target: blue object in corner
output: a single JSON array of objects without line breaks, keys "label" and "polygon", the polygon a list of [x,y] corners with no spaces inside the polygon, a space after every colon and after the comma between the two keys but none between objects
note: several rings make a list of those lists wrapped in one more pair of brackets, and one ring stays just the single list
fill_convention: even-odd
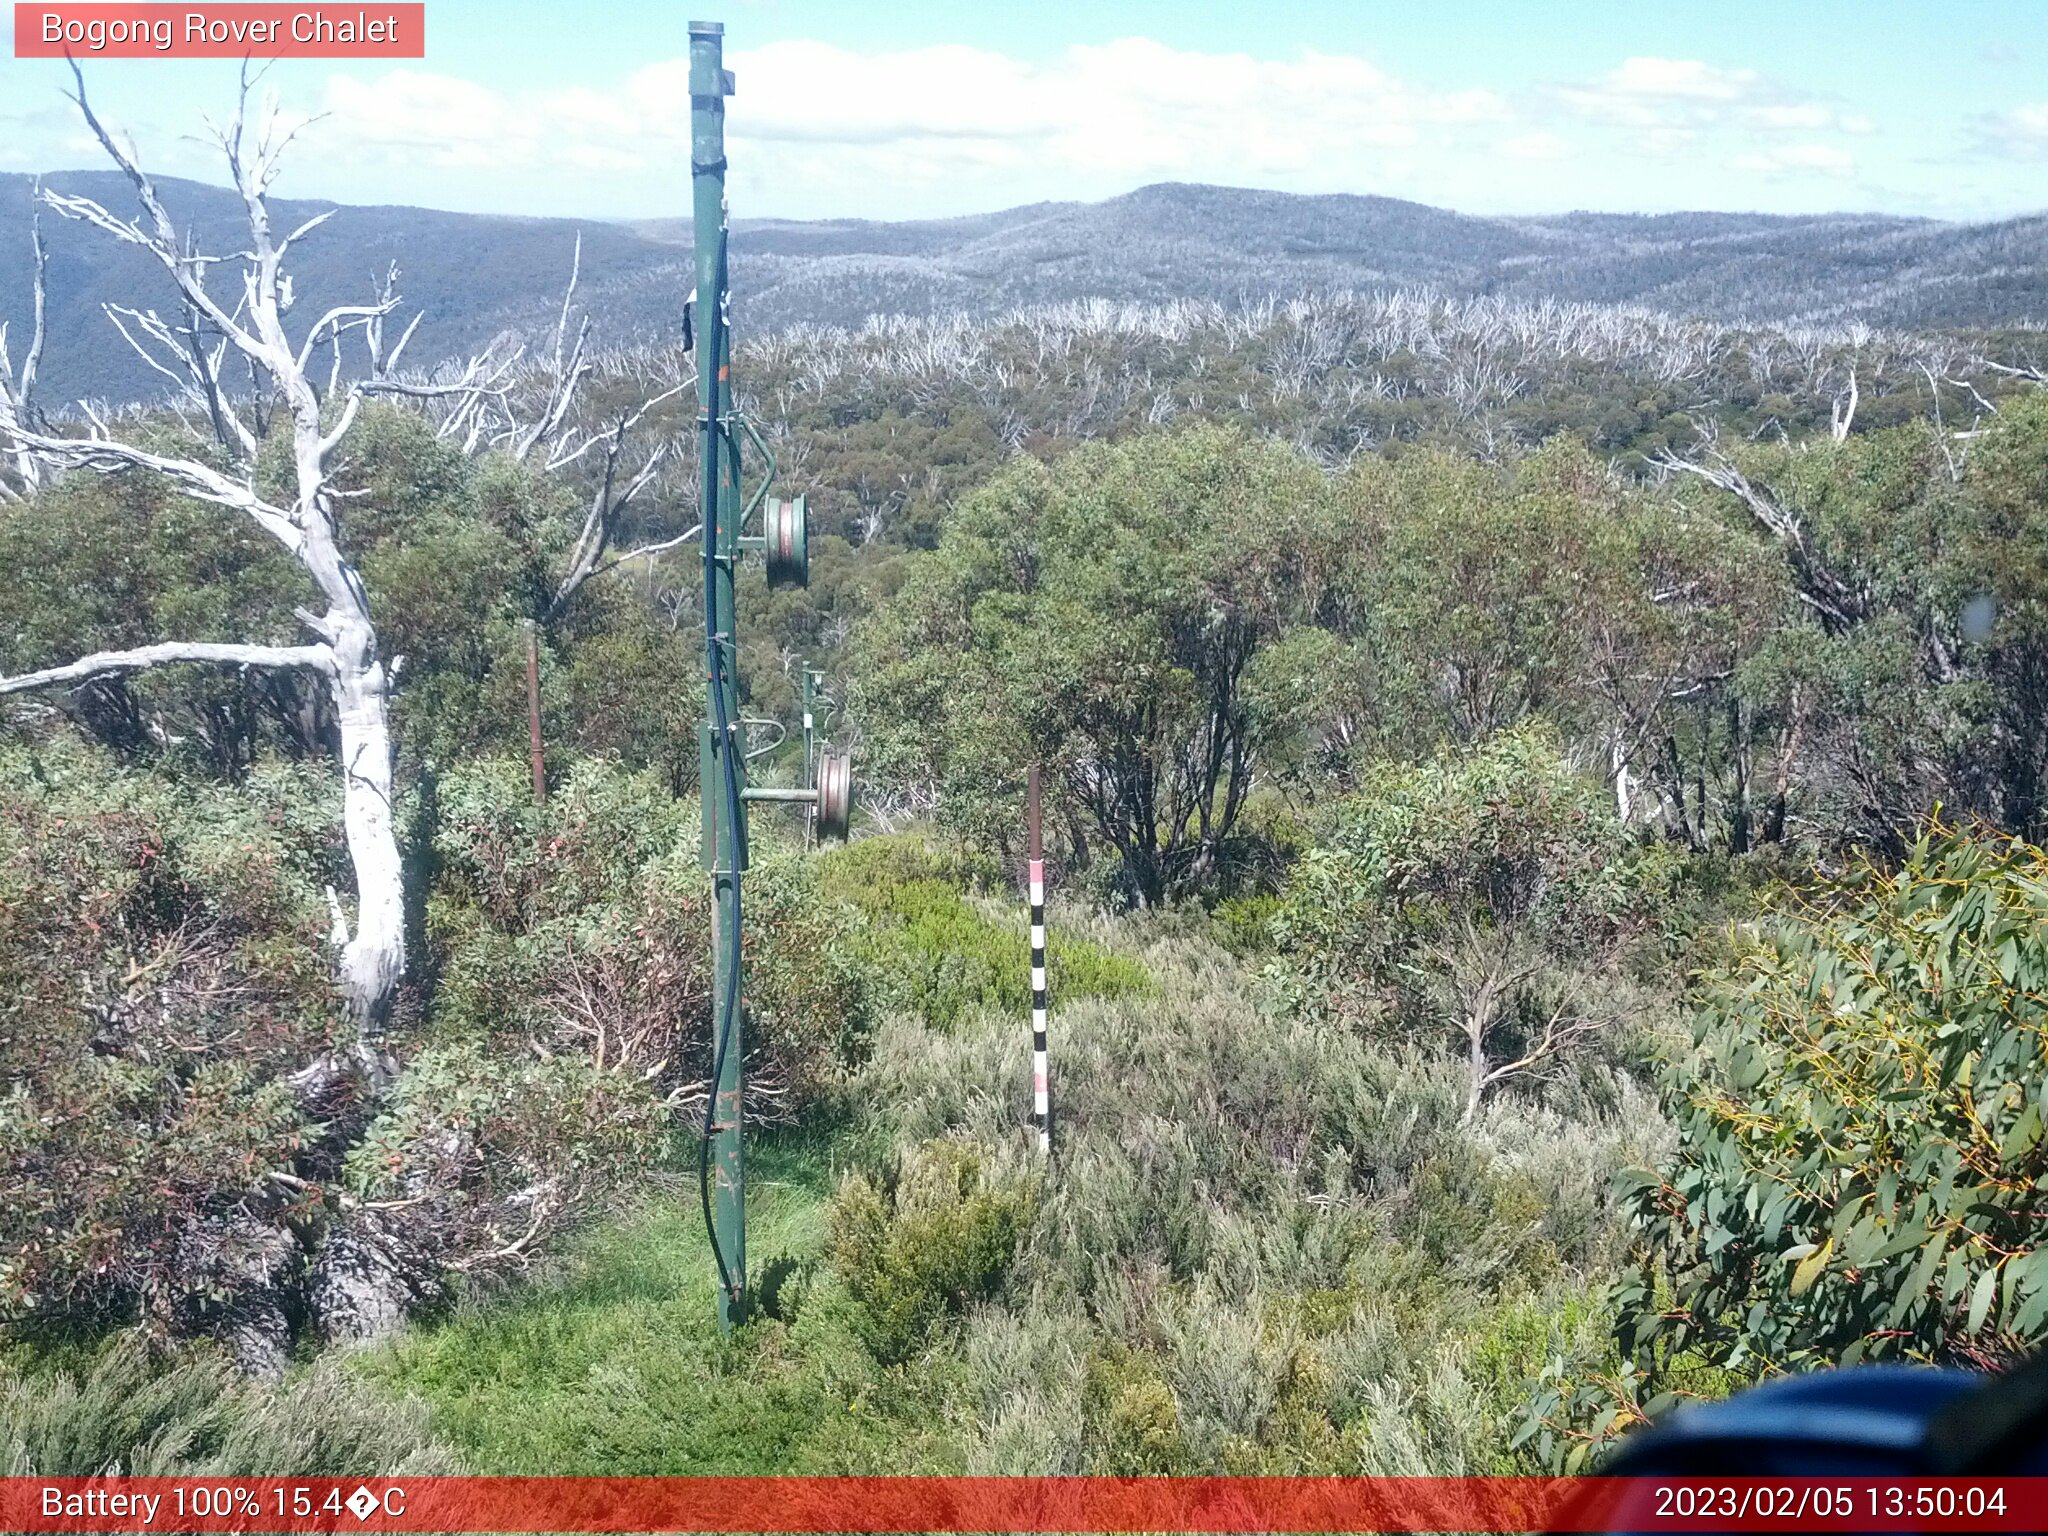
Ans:
[{"label": "blue object in corner", "polygon": [[1604,1470],[1608,1475],[1755,1476],[1909,1475],[1935,1471],[1926,1454],[1927,1429],[1941,1409],[1986,1383],[1985,1377],[1963,1371],[1880,1364],[1778,1379],[1725,1400],[1681,1409],[1667,1423],[1628,1442]]}]

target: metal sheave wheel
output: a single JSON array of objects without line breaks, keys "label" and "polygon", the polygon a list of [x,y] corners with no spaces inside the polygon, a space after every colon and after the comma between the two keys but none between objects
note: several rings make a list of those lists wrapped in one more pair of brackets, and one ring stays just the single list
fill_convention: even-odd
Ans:
[{"label": "metal sheave wheel", "polygon": [[770,499],[764,507],[764,538],[768,583],[773,588],[802,587],[808,583],[808,548],[806,503],[803,496],[790,500]]},{"label": "metal sheave wheel", "polygon": [[820,755],[817,765],[816,788],[816,828],[820,840],[845,841],[849,835],[852,795],[851,756],[826,752]]}]

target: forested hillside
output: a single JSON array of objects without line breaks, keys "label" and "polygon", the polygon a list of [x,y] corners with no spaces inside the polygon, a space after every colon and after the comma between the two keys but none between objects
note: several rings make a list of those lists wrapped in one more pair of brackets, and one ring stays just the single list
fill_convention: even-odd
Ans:
[{"label": "forested hillside", "polygon": [[[864,806],[851,843],[824,851],[759,807],[747,891],[754,1308],[729,1338],[717,1332],[695,1175],[711,1062],[709,914],[695,798],[704,667],[688,363],[671,344],[579,352],[579,313],[626,328],[596,280],[515,367],[384,372],[386,313],[359,318],[357,379],[248,334],[277,388],[74,419],[5,397],[0,516],[0,1450],[14,1471],[1453,1473],[1587,1468],[1630,1428],[1768,1375],[1870,1357],[1992,1366],[2030,1351],[2048,1327],[2048,1267],[2032,1205],[2048,1153],[2039,1041],[2048,1017],[2048,403],[2018,332],[1717,323],[1548,299],[1387,295],[1048,305],[1009,315],[751,332],[733,358],[743,404],[814,513],[808,589],[739,581],[740,660],[761,781],[793,779],[798,666],[824,668],[829,741],[855,750]],[[1038,1157],[1030,1109],[1021,790],[1030,763],[1045,771],[1056,1155]],[[283,293],[258,281],[220,329],[284,323]],[[538,679],[542,793],[527,757],[529,645]],[[1565,220],[1542,238],[1655,240]]]},{"label": "forested hillside", "polygon": [[[2048,236],[2039,217],[1973,225],[1880,216],[1590,215],[1491,220],[1383,197],[1309,196],[1164,183],[1097,204],[1044,204],[937,222],[737,220],[733,238],[734,309],[747,335],[807,326],[859,327],[871,316],[996,318],[1013,309],[1095,299],[1152,304],[1199,299],[1232,308],[1269,299],[1420,290],[1445,298],[1622,305],[1717,322],[1917,329],[2035,327],[2048,320]],[[689,277],[688,220],[632,223],[460,215],[412,207],[343,207],[298,257],[297,287],[308,308],[353,298],[397,264],[406,300],[433,316],[414,361],[424,364],[478,352],[503,331],[531,340],[551,324],[580,239],[583,282],[611,345],[676,335]],[[164,382],[123,348],[103,345],[101,304],[123,301],[147,270],[143,256],[62,220],[46,220],[53,335],[48,377],[52,400],[157,396]],[[0,173],[0,319],[23,329],[30,309],[29,220],[33,179]],[[241,210],[230,190],[166,178],[164,204],[208,241],[231,235]],[[117,203],[128,192],[116,172],[53,172],[48,186]],[[292,225],[334,205],[279,198],[278,217]]]}]

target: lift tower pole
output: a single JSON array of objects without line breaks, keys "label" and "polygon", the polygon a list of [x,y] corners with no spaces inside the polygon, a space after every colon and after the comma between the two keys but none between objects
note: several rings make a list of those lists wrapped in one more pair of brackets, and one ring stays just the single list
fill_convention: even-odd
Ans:
[{"label": "lift tower pole", "polygon": [[740,737],[733,575],[740,555],[739,442],[734,430],[727,300],[728,281],[724,135],[725,101],[734,84],[722,64],[723,24],[695,21],[689,23],[693,221],[696,269],[695,347],[698,381],[706,641],[706,714],[700,741],[700,788],[704,862],[712,877],[714,901],[713,1085],[706,1126],[706,1212],[718,1266],[720,1326],[728,1332],[744,1313],[746,1277],[744,1189],[741,1144],[744,1101],[740,947],[740,876],[746,865],[743,744]]}]

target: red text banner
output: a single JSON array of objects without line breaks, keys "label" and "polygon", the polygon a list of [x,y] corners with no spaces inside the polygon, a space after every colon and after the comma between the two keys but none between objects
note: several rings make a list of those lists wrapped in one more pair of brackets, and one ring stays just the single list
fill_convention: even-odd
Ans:
[{"label": "red text banner", "polygon": [[212,1478],[0,1479],[0,1529],[22,1532],[932,1532],[1209,1532],[1924,1531],[2018,1532],[2048,1530],[2048,1479],[1088,1478]]},{"label": "red text banner", "polygon": [[417,3],[291,4],[259,3],[105,3],[13,4],[16,58],[168,58],[273,57],[418,59],[425,57],[425,4]]}]

